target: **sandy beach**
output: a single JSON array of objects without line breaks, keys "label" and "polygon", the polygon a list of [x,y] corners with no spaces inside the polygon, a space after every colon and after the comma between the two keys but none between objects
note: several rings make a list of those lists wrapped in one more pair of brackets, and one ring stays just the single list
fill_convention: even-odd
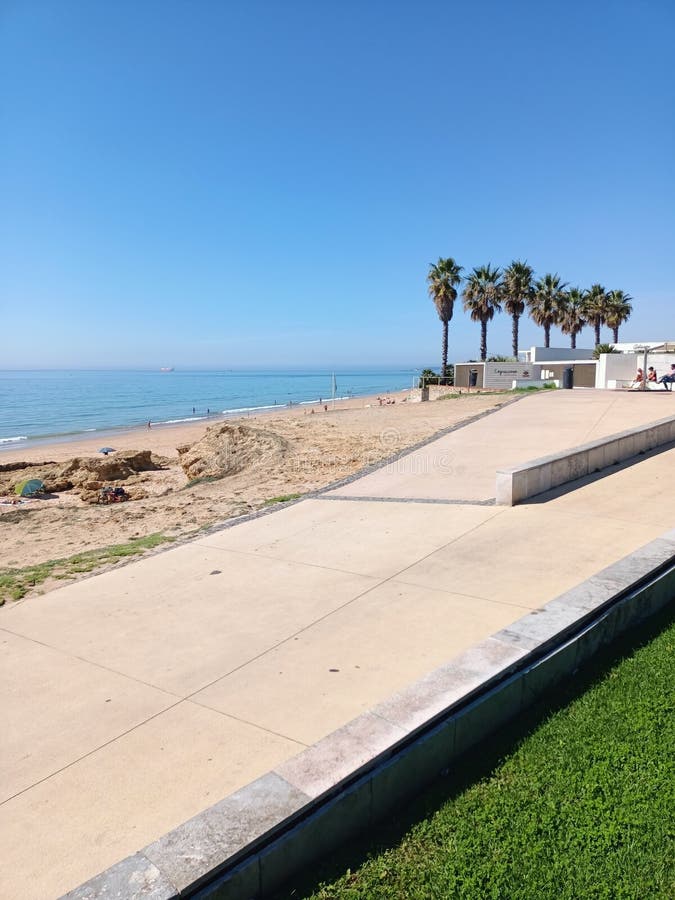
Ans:
[{"label": "sandy beach", "polygon": [[[183,539],[210,525],[247,514],[288,495],[302,495],[350,475],[375,462],[381,461],[450,425],[505,402],[504,395],[478,394],[424,403],[410,402],[408,390],[387,396],[391,402],[380,405],[377,397],[357,398],[322,407],[296,407],[242,418],[139,429],[108,435],[117,452],[150,450],[162,462],[159,467],[110,484],[123,486],[138,499],[104,506],[84,501],[76,489],[55,492],[46,499],[33,499],[11,506],[12,493],[6,489],[0,508],[0,572],[21,568],[158,534],[170,539]],[[231,474],[216,478],[190,478],[179,460],[178,449],[200,442],[208,429],[217,429],[225,422],[240,435],[240,461]],[[76,457],[100,459],[101,434],[92,438],[7,450],[0,453],[0,469],[16,463],[66,463]],[[63,584],[62,580],[48,578],[28,591],[41,593]],[[207,441],[198,464],[207,466],[218,453]],[[10,477],[19,480],[20,472],[4,472],[6,485]]]}]

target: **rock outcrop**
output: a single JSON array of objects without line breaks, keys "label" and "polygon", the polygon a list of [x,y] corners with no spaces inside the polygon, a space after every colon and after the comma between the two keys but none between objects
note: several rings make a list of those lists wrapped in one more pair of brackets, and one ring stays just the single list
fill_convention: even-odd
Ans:
[{"label": "rock outcrop", "polygon": [[289,445],[285,438],[274,432],[239,424],[221,423],[208,428],[203,438],[193,444],[177,448],[181,465],[189,481],[199,478],[220,478],[236,474],[257,467],[268,468],[283,458],[287,452]]},{"label": "rock outcrop", "polygon": [[[45,462],[39,463],[12,464],[0,470],[0,494],[13,494],[16,484],[27,478],[39,478],[44,482],[45,490],[50,493],[58,493],[70,490],[76,490],[85,502],[97,502],[98,492],[102,486],[125,481],[140,473],[164,468],[169,461],[146,450],[118,451],[114,456],[99,457],[77,457],[62,463]],[[134,499],[145,496],[144,491],[137,489],[128,491]]]}]

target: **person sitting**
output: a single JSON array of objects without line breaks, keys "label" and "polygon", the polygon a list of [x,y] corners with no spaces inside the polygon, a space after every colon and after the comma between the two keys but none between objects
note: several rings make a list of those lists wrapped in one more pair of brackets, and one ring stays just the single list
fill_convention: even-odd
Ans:
[{"label": "person sitting", "polygon": [[657,382],[657,375],[655,370],[654,367],[649,367],[648,370],[647,377],[647,381],[650,382]]},{"label": "person sitting", "polygon": [[638,367],[634,382],[631,385],[631,389],[638,389],[642,388],[644,380],[644,374],[642,369]]},{"label": "person sitting", "polygon": [[671,384],[675,381],[675,364],[671,364],[670,372],[664,375],[659,379],[658,378],[658,383],[663,384],[665,389],[669,391],[672,390]]}]

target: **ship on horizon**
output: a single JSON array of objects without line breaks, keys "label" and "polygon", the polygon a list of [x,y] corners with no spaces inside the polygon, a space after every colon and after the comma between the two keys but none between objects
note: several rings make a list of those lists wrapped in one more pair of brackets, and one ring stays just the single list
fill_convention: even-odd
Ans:
[{"label": "ship on horizon", "polygon": [[161,367],[159,372],[165,373],[172,372],[174,371],[174,367]]}]

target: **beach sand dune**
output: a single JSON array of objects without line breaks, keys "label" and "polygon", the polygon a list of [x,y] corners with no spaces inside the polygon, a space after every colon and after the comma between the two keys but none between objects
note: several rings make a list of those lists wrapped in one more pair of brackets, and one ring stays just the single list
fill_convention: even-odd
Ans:
[{"label": "beach sand dune", "polygon": [[[0,505],[0,570],[23,567],[125,542],[157,533],[176,539],[186,538],[205,527],[251,512],[281,497],[309,493],[389,457],[448,426],[504,402],[504,396],[481,394],[425,403],[403,402],[407,392],[395,396],[398,403],[380,406],[376,398],[347,401],[315,411],[293,408],[282,413],[216,422],[207,431],[203,423],[138,430],[116,434],[112,444],[118,451],[143,450],[164,458],[162,467],[136,472],[121,482],[137,500],[101,506],[83,501],[76,490],[61,491],[49,499],[34,499],[18,506]],[[0,464],[52,461],[59,464],[77,457],[98,457],[99,438],[21,449],[0,453]],[[34,589],[41,592],[64,582],[48,580]]]}]

